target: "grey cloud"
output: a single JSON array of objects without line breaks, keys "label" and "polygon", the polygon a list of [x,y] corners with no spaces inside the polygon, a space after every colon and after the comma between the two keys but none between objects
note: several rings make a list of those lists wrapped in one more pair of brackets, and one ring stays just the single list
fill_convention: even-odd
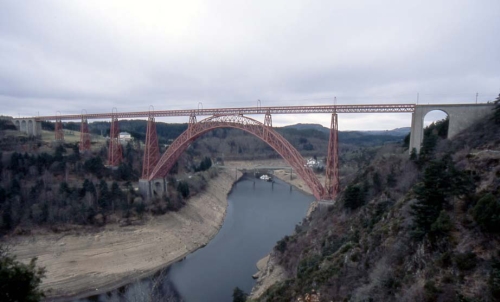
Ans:
[{"label": "grey cloud", "polygon": [[[146,110],[150,104],[159,109],[196,108],[201,101],[204,107],[254,106],[259,98],[264,106],[332,103],[335,95],[340,103],[415,102],[418,91],[422,102],[474,102],[476,92],[480,93],[480,101],[492,100],[500,91],[500,39],[496,38],[500,30],[500,3],[494,0],[476,1],[388,1],[189,1],[104,2],[82,1],[3,1],[0,6],[0,104],[4,114],[20,115],[52,114],[57,110],[67,113],[78,113],[84,108],[90,112],[109,111],[113,106],[121,110]],[[379,117],[364,116],[355,123],[350,123],[356,116],[346,116],[344,124],[367,128],[369,123],[378,121]],[[296,117],[278,116],[275,123],[295,122]],[[394,126],[406,124],[408,118],[395,116]],[[303,115],[300,120],[313,122],[319,118]],[[329,118],[320,117],[321,122],[328,126]]]}]

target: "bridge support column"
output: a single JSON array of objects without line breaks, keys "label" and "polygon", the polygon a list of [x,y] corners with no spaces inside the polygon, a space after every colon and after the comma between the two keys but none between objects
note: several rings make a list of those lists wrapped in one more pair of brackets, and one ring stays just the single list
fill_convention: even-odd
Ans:
[{"label": "bridge support column", "polygon": [[144,179],[140,179],[139,182],[139,191],[142,196],[143,196],[144,200],[150,200],[154,198],[160,198],[163,196],[168,194],[167,188],[167,184],[168,184],[165,178],[161,178],[157,179],[150,180]]},{"label": "bridge support column", "polygon": [[338,117],[336,113],[333,113],[331,121],[330,134],[328,150],[328,154],[326,167],[325,192],[327,196],[322,197],[334,200],[339,190],[339,177],[338,150]]},{"label": "bridge support column", "polygon": [[418,154],[419,153],[421,145],[423,138],[423,116],[421,108],[417,107],[413,113],[412,114],[412,120],[410,136],[409,151],[410,154],[414,148]]},{"label": "bridge support column", "polygon": [[269,135],[269,129],[273,128],[272,127],[272,117],[270,111],[268,110],[265,115],[264,122],[264,140],[267,141],[268,141]]},{"label": "bridge support column", "polygon": [[64,134],[63,129],[62,122],[60,118],[58,118],[57,120],[56,118],[55,129],[55,140],[58,141],[64,141]]},{"label": "bridge support column", "polygon": [[196,125],[197,121],[196,115],[194,111],[190,114],[188,126],[188,130],[190,134],[191,134],[193,130],[193,126]]},{"label": "bridge support column", "polygon": [[35,119],[35,131],[34,135],[38,137],[41,137],[42,133],[42,122],[40,121],[36,121]]},{"label": "bridge support column", "polygon": [[79,149],[81,152],[90,151],[91,149],[90,132],[89,134],[88,122],[86,117],[82,115],[82,118],[80,128],[80,140]]},{"label": "bridge support column", "polygon": [[155,120],[152,113],[148,118],[147,128],[144,153],[143,164],[142,179],[148,179],[148,178],[152,172],[158,161],[160,156],[157,135]]},{"label": "bridge support column", "polygon": [[121,163],[122,159],[122,149],[121,145],[119,141],[119,127],[118,120],[115,114],[112,117],[110,132],[109,146],[108,153],[108,165],[115,167]]}]

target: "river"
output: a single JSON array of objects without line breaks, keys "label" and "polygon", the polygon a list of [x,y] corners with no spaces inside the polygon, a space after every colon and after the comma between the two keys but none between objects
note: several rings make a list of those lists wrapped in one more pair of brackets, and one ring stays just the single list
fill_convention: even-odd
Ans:
[{"label": "river", "polygon": [[[153,294],[159,301],[185,301],[189,302],[204,301],[232,301],[233,288],[238,287],[249,294],[255,282],[251,276],[257,271],[255,263],[269,253],[279,239],[294,232],[295,225],[303,219],[314,197],[297,190],[291,190],[290,185],[280,180],[271,183],[256,179],[247,178],[236,183],[228,197],[228,208],[224,223],[218,234],[203,248],[187,256],[183,261],[177,262],[155,276],[112,292],[79,301],[137,301],[148,300]],[[150,290],[154,284],[155,290]]]}]

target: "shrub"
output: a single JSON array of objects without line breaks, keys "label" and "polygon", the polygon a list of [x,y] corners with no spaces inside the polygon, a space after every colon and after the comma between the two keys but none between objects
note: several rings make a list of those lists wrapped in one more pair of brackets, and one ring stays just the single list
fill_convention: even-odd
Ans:
[{"label": "shrub", "polygon": [[16,261],[15,257],[8,255],[6,251],[0,246],[0,301],[25,301],[30,302],[39,301],[46,296],[39,287],[41,280],[44,276],[45,272],[44,268],[36,268],[36,258],[33,258],[29,264],[24,264]]},{"label": "shrub", "polygon": [[364,204],[365,200],[365,194],[361,187],[357,185],[350,185],[346,188],[344,198],[344,205],[345,207],[353,210],[356,209]]},{"label": "shrub", "polygon": [[288,239],[289,241],[289,236],[285,236],[285,237],[278,241],[276,246],[276,250],[282,253],[286,250]]},{"label": "shrub", "polygon": [[483,230],[489,232],[500,232],[500,201],[495,198],[492,194],[488,193],[480,199],[476,205],[473,209],[473,215],[474,219]]},{"label": "shrub", "polygon": [[184,198],[188,197],[190,193],[189,186],[186,182],[182,181],[178,183],[177,190],[182,196]]},{"label": "shrub", "polygon": [[492,296],[495,300],[496,301],[500,300],[500,261],[496,260],[495,259],[492,263],[492,267],[488,281],[490,292]]},{"label": "shrub", "polygon": [[318,270],[320,262],[321,262],[321,257],[317,255],[313,255],[300,260],[300,261],[297,268],[297,278],[307,280],[309,275],[314,272]]},{"label": "shrub", "polygon": [[457,266],[460,270],[464,271],[474,269],[477,263],[476,253],[472,252],[465,252],[467,253],[462,253],[455,255],[454,259]]},{"label": "shrub", "polygon": [[248,296],[245,292],[238,287],[235,287],[233,291],[233,302],[244,302],[247,300],[247,296]]},{"label": "shrub", "polygon": [[445,212],[447,211],[442,210],[436,221],[431,225],[431,233],[437,236],[444,236],[448,234],[451,230],[453,225],[451,221],[450,216]]},{"label": "shrub", "polygon": [[439,288],[437,288],[434,281],[427,281],[424,286],[424,289],[425,301],[436,301],[437,299],[437,297],[440,292]]},{"label": "shrub", "polygon": [[494,110],[493,119],[496,124],[500,124],[500,93],[494,102],[495,106],[493,110]]}]

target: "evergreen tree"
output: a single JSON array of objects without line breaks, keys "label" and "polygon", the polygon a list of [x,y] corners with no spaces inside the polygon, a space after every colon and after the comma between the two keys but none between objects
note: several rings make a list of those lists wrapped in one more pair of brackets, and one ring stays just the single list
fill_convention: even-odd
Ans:
[{"label": "evergreen tree", "polygon": [[98,187],[99,191],[99,195],[98,202],[99,207],[103,209],[104,211],[108,210],[110,203],[110,194],[107,182],[105,180],[101,180]]},{"label": "evergreen tree", "polygon": [[492,262],[490,274],[488,281],[489,288],[491,294],[494,299],[493,301],[500,301],[500,260],[496,259],[495,258]]},{"label": "evergreen tree", "polygon": [[59,190],[59,194],[61,194],[65,196],[69,195],[71,193],[71,189],[69,187],[67,182],[64,181],[60,183]]},{"label": "evergreen tree", "polygon": [[433,158],[434,151],[436,147],[437,143],[438,137],[437,135],[431,132],[429,135],[425,135],[422,144],[420,151],[420,156],[419,156],[421,161],[425,161],[429,160]]},{"label": "evergreen tree", "polygon": [[36,267],[36,258],[33,258],[29,264],[24,264],[20,262],[16,261],[15,257],[11,256],[0,246],[0,301],[7,302],[21,301],[32,302],[41,301],[45,296],[42,290],[39,288],[41,281],[45,274],[45,269]]},{"label": "evergreen tree", "polygon": [[379,193],[382,189],[382,183],[380,175],[378,172],[375,172],[373,175],[373,187],[375,191],[375,193]]},{"label": "evergreen tree", "polygon": [[0,186],[0,206],[6,201],[7,195],[6,191]]},{"label": "evergreen tree", "polygon": [[[414,217],[415,230],[414,234],[416,238],[421,238],[431,231],[432,226],[436,221],[447,202],[450,197],[466,194],[473,191],[474,185],[470,178],[464,173],[456,170],[450,156],[445,156],[443,159],[430,162],[424,173],[424,178],[422,183],[416,186],[415,191],[418,201],[411,206]],[[441,220],[446,224],[446,216]]]},{"label": "evergreen tree", "polygon": [[344,206],[348,208],[353,210],[359,207],[364,204],[365,198],[365,193],[360,186],[356,185],[350,185],[346,188],[344,198]]},{"label": "evergreen tree", "polygon": [[3,155],[1,151],[0,152],[0,180],[2,180],[3,163],[3,159],[2,161]]},{"label": "evergreen tree", "polygon": [[495,198],[492,194],[488,193],[479,200],[476,205],[473,209],[473,216],[475,220],[479,225],[482,229],[488,232],[500,232],[500,199]]},{"label": "evergreen tree", "polygon": [[188,183],[182,181],[178,183],[177,190],[182,196],[184,198],[188,197],[190,193],[189,187]]},{"label": "evergreen tree", "polygon": [[244,302],[247,300],[247,296],[248,296],[245,292],[238,287],[235,287],[233,291],[233,302]]},{"label": "evergreen tree", "polygon": [[397,183],[396,174],[394,168],[395,167],[391,167],[390,173],[387,176],[387,186],[391,187],[391,188],[395,187]]},{"label": "evergreen tree", "polygon": [[413,148],[411,151],[410,156],[410,160],[414,162],[417,162],[418,158],[417,152],[416,149],[417,148]]},{"label": "evergreen tree", "polygon": [[500,93],[494,102],[495,106],[493,110],[494,110],[493,120],[494,120],[496,124],[500,124]]},{"label": "evergreen tree", "polygon": [[57,145],[54,155],[54,161],[62,161],[63,159],[63,154],[66,153],[66,150],[63,145],[59,145],[58,147]]}]

